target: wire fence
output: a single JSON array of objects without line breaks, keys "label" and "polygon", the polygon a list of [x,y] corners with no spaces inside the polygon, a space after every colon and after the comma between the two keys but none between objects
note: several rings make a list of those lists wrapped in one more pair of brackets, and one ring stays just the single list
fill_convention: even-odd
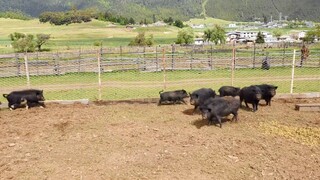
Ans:
[{"label": "wire fence", "polygon": [[[171,90],[184,89],[189,92],[204,87],[211,88],[217,91],[222,85],[231,85],[239,87],[265,83],[277,85],[279,93],[285,93],[320,92],[320,52],[311,51],[307,60],[300,64],[300,50],[296,51],[283,48],[270,49],[242,48],[235,47],[227,49],[215,49],[213,45],[203,46],[184,46],[172,45],[170,46],[101,48],[68,52],[52,52],[12,54],[0,55],[0,93],[8,93],[12,91],[32,88],[44,90],[45,97],[49,100],[71,100],[75,99],[106,100],[117,100],[147,98],[159,98],[159,91],[163,90],[167,91]],[[2,96],[0,101],[5,101]]]}]

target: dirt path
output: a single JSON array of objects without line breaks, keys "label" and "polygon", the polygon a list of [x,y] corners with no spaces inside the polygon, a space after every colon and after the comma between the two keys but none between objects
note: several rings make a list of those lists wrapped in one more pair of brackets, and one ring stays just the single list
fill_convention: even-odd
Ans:
[{"label": "dirt path", "polygon": [[84,105],[78,104],[70,105],[48,104],[47,108],[18,109],[14,111],[0,110],[0,179],[320,179],[320,112],[300,112],[294,110],[294,104],[299,103],[320,103],[320,98],[314,99],[286,100],[280,99],[272,101],[272,106],[260,106],[256,113],[241,109],[239,113],[239,122],[229,122],[227,117],[221,129],[216,126],[207,126],[207,122],[202,120],[200,115],[192,115],[192,105],[172,105],[158,106],[154,104],[132,104],[122,103],[110,105]]}]

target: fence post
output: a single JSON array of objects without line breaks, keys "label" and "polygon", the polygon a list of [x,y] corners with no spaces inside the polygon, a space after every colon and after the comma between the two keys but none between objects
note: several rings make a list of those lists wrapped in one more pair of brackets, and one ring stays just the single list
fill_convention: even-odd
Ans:
[{"label": "fence post", "polygon": [[19,56],[16,52],[15,56],[17,71],[17,76],[21,76],[20,64],[19,60]]},{"label": "fence post", "polygon": [[213,60],[212,62],[213,54],[213,45],[211,44],[210,50],[211,48],[210,57],[210,70],[212,70],[212,64]]},{"label": "fence post", "polygon": [[290,91],[291,95],[293,92],[293,86],[294,80],[294,76],[295,62],[296,51],[295,48],[293,54],[292,67],[291,80]]},{"label": "fence post", "polygon": [[159,67],[158,60],[158,50],[156,45],[155,49],[156,47],[156,72],[157,72]]},{"label": "fence post", "polygon": [[59,56],[58,51],[54,57],[54,69],[55,75],[60,75],[60,69],[59,60]]},{"label": "fence post", "polygon": [[320,68],[320,56],[318,55],[315,57],[319,57],[319,61],[318,65]]},{"label": "fence post", "polygon": [[171,65],[171,70],[174,70],[174,63],[175,49],[175,45],[174,44],[170,45],[172,46],[172,57],[171,62],[172,60]]},{"label": "fence post", "polygon": [[120,60],[122,63],[122,46],[120,46]]},{"label": "fence post", "polygon": [[[140,55],[138,55],[136,62],[137,66],[137,71],[140,71]],[[139,54],[139,48],[137,46],[136,53],[133,54]]]},{"label": "fence post", "polygon": [[100,49],[99,55],[100,53],[100,73],[103,73],[104,71],[103,64],[102,66],[102,62],[103,58],[102,60],[103,54],[103,48],[101,45],[99,49]]},{"label": "fence post", "polygon": [[25,70],[27,81],[27,87],[30,88],[30,76],[29,72],[28,61],[27,52],[25,52],[24,55],[25,66]]},{"label": "fence post", "polygon": [[165,53],[165,49],[163,46],[162,52],[162,56],[163,70],[163,82],[164,84],[163,83],[164,87],[164,91],[166,88],[166,62]]},{"label": "fence post", "polygon": [[82,72],[81,71],[81,48],[79,48],[78,59],[78,73]]},{"label": "fence post", "polygon": [[100,101],[102,96],[101,93],[101,83],[102,85],[101,80],[101,50],[100,48],[97,52],[98,70],[98,100]]},{"label": "fence post", "polygon": [[256,43],[254,41],[253,46],[254,44],[254,48],[253,61],[253,68],[255,68],[255,64],[256,54]]},{"label": "fence post", "polygon": [[193,68],[193,56],[194,50],[194,46],[192,46],[191,56],[190,67],[191,71]]},{"label": "fence post", "polygon": [[36,64],[37,76],[39,76],[39,52],[37,52],[36,55]]},{"label": "fence post", "polygon": [[146,68],[146,48],[144,45],[143,50],[143,69],[145,72]]},{"label": "fence post", "polygon": [[286,51],[286,42],[283,42],[283,55],[282,62],[282,66],[284,66],[284,62]]},{"label": "fence post", "polygon": [[236,59],[235,61],[236,57],[236,52],[235,43],[233,46],[233,56],[231,66],[231,85],[234,86],[234,77],[235,63]]}]

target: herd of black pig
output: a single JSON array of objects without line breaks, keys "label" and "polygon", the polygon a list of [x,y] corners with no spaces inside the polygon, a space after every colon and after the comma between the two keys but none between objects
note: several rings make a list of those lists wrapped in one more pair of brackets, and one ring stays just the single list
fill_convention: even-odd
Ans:
[{"label": "herd of black pig", "polygon": [[[267,105],[271,106],[271,99],[276,93],[277,86],[266,84],[262,84],[260,85],[253,85],[246,87],[241,88],[230,86],[222,86],[219,90],[219,96],[210,88],[203,88],[196,90],[189,94],[184,90],[180,90],[164,92],[160,92],[160,99],[158,105],[170,103],[174,104],[183,102],[182,103],[186,104],[184,98],[190,97],[190,104],[194,106],[193,114],[197,111],[201,112],[203,119],[207,119],[210,125],[217,121],[222,128],[221,118],[230,114],[234,115],[233,116],[232,120],[238,120],[238,111],[243,101],[244,101],[247,108],[249,108],[248,103],[252,104],[252,111],[254,112],[258,110],[258,105],[260,100],[265,100]],[[238,95],[240,99],[235,98]]]},{"label": "herd of black pig", "polygon": [[[265,100],[267,105],[271,105],[271,99],[276,93],[277,86],[266,84],[259,85],[253,85],[246,87],[241,88],[230,86],[222,86],[219,90],[219,96],[217,96],[216,92],[210,88],[203,88],[196,90],[189,94],[184,90],[169,91],[165,92],[159,91],[160,99],[158,105],[170,103],[172,104],[181,103],[187,104],[184,99],[190,96],[190,104],[194,105],[193,114],[197,111],[201,112],[203,119],[207,119],[210,126],[216,120],[219,124],[221,129],[222,125],[221,122],[221,118],[230,114],[233,114],[232,122],[235,118],[236,122],[238,118],[238,111],[243,101],[244,101],[247,108],[249,108],[248,103],[252,103],[252,111],[257,111],[259,102],[261,99]],[[25,106],[27,108],[35,106],[45,107],[44,100],[43,90],[31,89],[26,90],[18,91],[13,91],[8,94],[2,94],[7,99],[10,110],[13,110],[19,107]],[[235,98],[238,95],[240,99]]]}]

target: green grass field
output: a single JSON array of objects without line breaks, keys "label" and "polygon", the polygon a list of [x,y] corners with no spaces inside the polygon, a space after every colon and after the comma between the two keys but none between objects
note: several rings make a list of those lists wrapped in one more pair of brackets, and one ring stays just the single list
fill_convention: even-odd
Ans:
[{"label": "green grass field", "polygon": [[[152,34],[156,44],[172,44],[176,39],[179,29],[171,26],[161,27],[140,27],[133,29],[105,22],[94,20],[92,22],[79,24],[71,24],[67,26],[54,26],[47,23],[45,24],[39,23],[38,19],[26,21],[0,18],[0,54],[14,52],[10,46],[11,42],[9,38],[10,34],[16,32],[32,34],[37,34],[41,33],[50,34],[52,38],[42,48],[52,51],[74,50],[94,48],[94,42],[102,42],[103,46],[108,47],[112,47],[127,46],[130,41],[140,32],[145,32],[147,36]],[[106,72],[101,75],[102,84],[101,91],[102,99],[124,99],[158,97],[158,92],[163,89],[168,90],[185,89],[189,92],[202,87],[210,87],[218,91],[220,86],[232,84],[231,75],[231,71],[225,69],[208,71],[167,71],[165,77],[165,81],[163,72],[140,72],[136,71],[116,72]],[[92,100],[99,98],[98,89],[98,75],[95,73],[74,73],[57,76],[32,76],[30,80],[30,88],[35,88],[44,89],[46,98],[49,99],[71,99],[88,98]],[[274,84],[279,86],[278,93],[290,93],[290,88],[291,68],[286,67],[284,68],[272,68],[268,71],[258,69],[237,69],[234,74],[233,85],[241,87],[253,84],[268,83]],[[319,68],[297,68],[295,73],[294,92],[320,92]],[[0,78],[0,93],[8,93],[13,90],[28,88],[27,87],[26,77],[13,77],[11,78]],[[193,19],[187,22],[187,24],[206,24],[210,25],[215,24],[225,25],[230,22],[209,18],[205,19]],[[222,51],[214,54],[214,57],[232,57],[232,49],[226,45],[213,47],[216,49],[228,47],[230,51],[226,52]],[[237,52],[238,56],[249,57],[253,55],[251,49],[247,51]],[[282,53],[282,49],[273,48],[266,51]],[[319,45],[314,45],[311,51],[320,50]],[[196,35],[201,36],[203,29],[195,31]],[[176,55],[182,52],[177,49]],[[0,100],[5,101],[1,95]]]},{"label": "green grass field", "polygon": [[[232,85],[231,70],[221,69],[220,70],[204,71],[197,71],[193,70],[183,71],[166,71],[165,77],[163,72],[141,72],[137,71],[111,72],[102,73],[101,78],[102,84],[101,94],[103,100],[112,100],[144,98],[159,97],[158,92],[166,87],[166,90],[184,89],[190,92],[199,88],[206,87],[210,87],[217,91],[222,85]],[[46,99],[52,100],[55,99],[75,99],[88,98],[92,100],[98,99],[99,95],[98,77],[98,73],[73,73],[57,76],[32,76],[30,79],[31,88],[43,89],[45,93]],[[268,71],[259,69],[239,69],[234,72],[233,86],[242,87],[254,84],[260,84],[264,83],[273,84],[279,86],[277,93],[289,93],[291,80],[291,68],[287,67],[280,68],[272,68]],[[308,92],[319,92],[320,88],[320,77],[319,68],[299,68],[295,69],[294,93]],[[0,93],[9,93],[11,90],[27,88],[26,77],[13,77],[11,78],[0,78],[0,83],[5,91]],[[1,101],[5,100],[1,96]]]},{"label": "green grass field", "polygon": [[[174,26],[156,27],[147,27],[127,28],[124,26],[116,25],[109,22],[94,20],[88,23],[74,24],[59,26],[50,25],[49,23],[40,23],[38,19],[28,20],[21,20],[0,18],[0,54],[7,53],[14,53],[13,49],[10,47],[11,41],[9,35],[15,32],[37,35],[38,33],[51,34],[51,39],[41,48],[51,51],[60,51],[73,49],[77,50],[80,49],[93,48],[95,43],[102,42],[102,45],[106,47],[112,47],[127,46],[132,39],[140,32],[145,32],[147,36],[152,34],[156,45],[173,44],[177,38],[177,34],[180,29]],[[200,38],[203,34],[203,31],[208,28],[212,28],[216,24],[226,27],[225,26],[231,22],[218,19],[210,18],[204,19],[192,19],[184,23],[189,25],[198,24],[204,24],[207,26],[202,29],[194,29],[195,36]],[[295,30],[287,29],[280,30],[285,34]],[[269,29],[265,29],[266,31],[270,31]],[[316,48],[320,49],[318,45]]]},{"label": "green grass field", "polygon": [[9,37],[10,34],[16,32],[36,35],[40,33],[50,34],[51,38],[48,43],[43,46],[44,49],[49,49],[52,51],[60,51],[68,49],[91,48],[93,47],[95,42],[102,42],[103,46],[109,46],[113,47],[118,46],[127,46],[132,39],[140,32],[146,32],[146,36],[152,34],[156,44],[172,44],[176,38],[177,33],[179,29],[175,27],[141,27],[134,29],[129,29],[124,26],[114,25],[109,22],[105,22],[94,20],[88,23],[75,24],[71,24],[67,26],[54,26],[47,23],[41,23],[36,19],[26,21],[20,20],[0,18],[0,53],[12,53],[13,49],[10,47],[11,41]]}]

